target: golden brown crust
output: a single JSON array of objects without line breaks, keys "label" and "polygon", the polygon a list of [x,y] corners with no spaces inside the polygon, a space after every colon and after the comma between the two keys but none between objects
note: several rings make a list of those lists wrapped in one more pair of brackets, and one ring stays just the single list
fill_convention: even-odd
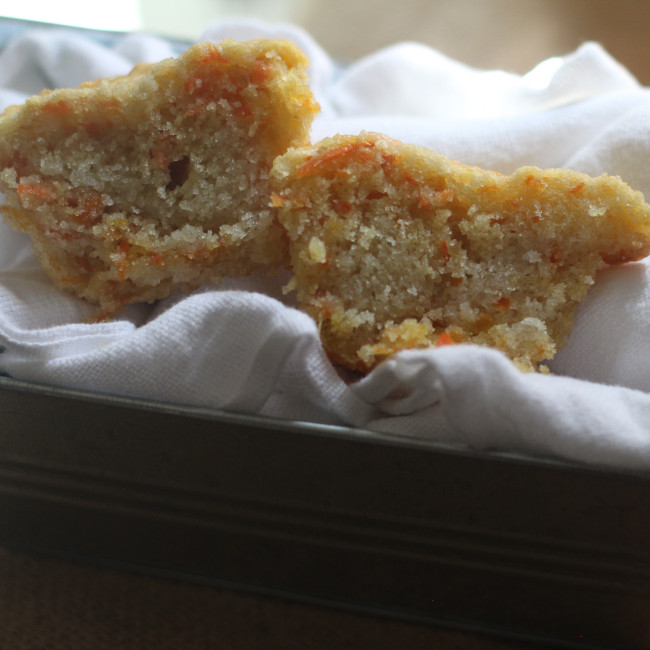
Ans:
[{"label": "golden brown crust", "polygon": [[284,234],[269,203],[268,174],[274,158],[292,146],[307,144],[312,119],[318,108],[308,87],[305,56],[296,46],[284,40],[260,40],[243,43],[228,40],[218,44],[200,43],[174,59],[136,66],[130,75],[87,83],[78,88],[44,91],[0,115],[0,189],[9,199],[3,213],[16,227],[29,233],[43,265],[56,284],[111,311],[128,302],[156,300],[178,289],[191,289],[229,275],[246,274],[257,268],[277,268],[287,256]]},{"label": "golden brown crust", "polygon": [[404,144],[378,134],[329,138],[315,146],[295,149],[276,160],[271,177],[274,204],[279,207],[279,219],[288,232],[294,277],[290,284],[303,308],[317,321],[325,347],[334,360],[352,369],[366,371],[401,349],[465,342],[491,346],[505,351],[521,369],[531,370],[553,356],[570,331],[575,308],[585,296],[597,270],[606,265],[639,259],[650,254],[650,210],[642,195],[612,176],[591,177],[568,170],[542,170],[527,166],[508,176],[463,165],[423,148]]}]

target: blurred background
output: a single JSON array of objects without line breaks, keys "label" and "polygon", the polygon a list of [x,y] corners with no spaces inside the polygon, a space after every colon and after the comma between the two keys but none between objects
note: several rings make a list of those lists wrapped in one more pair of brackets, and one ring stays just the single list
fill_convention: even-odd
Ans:
[{"label": "blurred background", "polygon": [[96,3],[85,0],[21,0],[0,0],[0,15],[119,31],[147,31],[176,38],[196,40],[208,24],[227,17],[254,17],[271,21],[288,21],[301,25],[333,56],[344,61],[356,59],[381,47],[402,40],[415,40],[432,46],[451,57],[480,68],[497,68],[520,73],[525,73],[545,58],[568,53],[587,40],[598,41],[645,85],[650,85],[650,3],[646,0],[398,0],[214,0],[112,0],[106,3]]}]

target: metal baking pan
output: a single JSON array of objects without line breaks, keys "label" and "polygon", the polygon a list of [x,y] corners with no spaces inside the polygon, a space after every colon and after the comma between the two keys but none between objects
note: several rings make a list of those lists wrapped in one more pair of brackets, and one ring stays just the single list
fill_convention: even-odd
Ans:
[{"label": "metal baking pan", "polygon": [[267,594],[536,641],[548,647],[650,648],[650,482],[646,476],[608,472],[503,454],[476,453],[344,428],[277,420],[52,388],[0,377],[0,544],[8,547],[141,571],[166,574]]},{"label": "metal baking pan", "polygon": [[[176,576],[266,594],[539,642],[544,647],[609,648],[650,648],[650,476],[593,469],[513,455],[469,451],[351,429],[269,419],[35,385],[0,376],[0,546],[139,571]],[[34,23],[0,19],[0,46]],[[103,43],[120,35],[76,29]]]}]

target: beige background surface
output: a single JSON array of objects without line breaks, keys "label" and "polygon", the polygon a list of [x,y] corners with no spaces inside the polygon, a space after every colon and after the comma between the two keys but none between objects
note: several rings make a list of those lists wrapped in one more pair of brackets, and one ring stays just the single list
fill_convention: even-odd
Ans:
[{"label": "beige background surface", "polygon": [[345,60],[352,60],[397,41],[414,40],[427,44],[454,58],[478,67],[503,69],[523,73],[545,58],[568,53],[587,40],[599,41],[645,84],[650,84],[650,61],[648,43],[650,27],[650,1],[640,0],[184,0],[185,11],[179,15],[177,0],[139,0],[144,28],[196,38],[202,26],[221,17],[245,15],[270,20],[289,20],[306,28],[333,56]]},{"label": "beige background surface", "polygon": [[650,64],[648,54],[648,36],[650,25],[650,3],[646,0],[181,0],[113,0],[109,3],[90,3],[85,0],[24,0],[17,4],[0,0],[0,16],[13,16],[53,22],[69,22],[87,27],[131,31],[136,29],[196,40],[204,28],[212,22],[226,17],[244,16],[273,21],[290,21],[303,26],[336,58],[352,60],[397,41],[415,40],[432,46],[452,57],[481,68],[497,68],[523,73],[545,58],[570,52],[587,39],[599,41],[645,84],[650,85]]},{"label": "beige background surface", "polygon": [[523,73],[545,58],[568,53],[587,40],[598,40],[645,84],[650,84],[650,2],[643,0],[400,0],[396,2],[383,0],[312,0],[307,2],[300,21],[321,43],[333,55],[346,59],[354,59],[375,49],[399,40],[416,40],[430,45],[452,57],[481,68],[496,68]]}]

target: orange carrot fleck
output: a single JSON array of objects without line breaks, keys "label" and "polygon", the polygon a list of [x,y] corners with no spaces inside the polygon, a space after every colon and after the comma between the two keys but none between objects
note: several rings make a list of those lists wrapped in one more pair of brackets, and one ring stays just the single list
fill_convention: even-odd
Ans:
[{"label": "orange carrot fleck", "polygon": [[328,320],[332,318],[333,312],[330,306],[326,304],[323,304],[318,307],[319,314],[322,318],[324,320]]},{"label": "orange carrot fleck", "polygon": [[402,154],[395,154],[383,153],[382,156],[383,161],[382,166],[384,168],[398,164],[402,159]]},{"label": "orange carrot fleck", "polygon": [[339,216],[343,216],[347,214],[351,211],[352,207],[350,203],[343,201],[338,201],[334,200],[332,203],[332,207]]},{"label": "orange carrot fleck", "polygon": [[585,183],[580,183],[574,187],[570,190],[569,191],[570,194],[575,194],[580,192],[584,189],[585,185]]},{"label": "orange carrot fleck", "polygon": [[497,301],[497,305],[498,309],[502,311],[506,311],[510,307],[511,303],[510,299],[504,296]]},{"label": "orange carrot fleck", "polygon": [[551,263],[558,265],[562,264],[564,260],[564,255],[563,251],[561,247],[558,243],[555,243],[550,250],[548,254],[548,258]]},{"label": "orange carrot fleck", "polygon": [[65,101],[61,100],[56,102],[50,102],[43,105],[42,110],[44,113],[61,116],[62,115],[70,114],[73,110],[69,103]]},{"label": "orange carrot fleck", "polygon": [[225,55],[220,52],[216,46],[211,48],[210,48],[208,52],[201,57],[200,62],[207,65],[220,65],[227,64],[229,60]]},{"label": "orange carrot fleck", "polygon": [[543,187],[544,183],[543,179],[540,178],[533,175],[528,175],[525,180],[525,184],[528,186],[533,186],[537,188]]},{"label": "orange carrot fleck", "polygon": [[96,122],[87,122],[82,125],[82,127],[89,137],[93,138],[97,138],[102,134],[104,130],[103,126]]},{"label": "orange carrot fleck", "polygon": [[233,113],[239,117],[250,117],[254,113],[252,109],[242,101],[239,105],[232,106]]},{"label": "orange carrot fleck", "polygon": [[440,250],[443,262],[445,263],[449,262],[450,258],[448,243],[446,240],[442,240],[444,241],[441,243]]},{"label": "orange carrot fleck", "polygon": [[188,94],[193,94],[201,85],[203,81],[195,77],[190,77],[184,84],[185,89]]},{"label": "orange carrot fleck", "polygon": [[251,74],[251,82],[257,85],[262,85],[270,79],[272,75],[272,70],[270,66],[265,61],[261,60],[257,60],[256,64]]},{"label": "orange carrot fleck", "polygon": [[114,112],[120,110],[122,107],[121,101],[116,98],[112,98],[100,103],[99,107],[105,111],[109,111]]},{"label": "orange carrot fleck", "polygon": [[82,200],[79,213],[79,221],[82,223],[90,223],[95,221],[101,214],[104,208],[104,203],[100,195],[96,193],[86,195]]},{"label": "orange carrot fleck", "polygon": [[611,265],[617,265],[637,260],[638,259],[632,251],[628,250],[629,251],[618,251],[610,253],[606,252],[601,252],[600,254],[602,259],[606,264]]},{"label": "orange carrot fleck", "polygon": [[48,235],[63,241],[68,241],[80,238],[81,236],[80,234],[74,231],[65,231],[60,229],[54,228],[49,228],[43,231]]},{"label": "orange carrot fleck", "polygon": [[435,346],[438,347],[455,344],[454,340],[447,332],[443,332],[436,341]]},{"label": "orange carrot fleck", "polygon": [[53,188],[41,183],[29,183],[27,184],[19,184],[16,189],[17,193],[21,200],[27,200],[31,199],[43,202],[51,202],[57,200],[57,193]]},{"label": "orange carrot fleck", "polygon": [[296,171],[298,177],[304,177],[314,173],[332,164],[336,165],[344,163],[351,159],[355,159],[361,161],[366,161],[370,160],[372,155],[370,151],[374,146],[374,143],[353,143],[355,144],[343,145],[319,155],[308,158]]}]

